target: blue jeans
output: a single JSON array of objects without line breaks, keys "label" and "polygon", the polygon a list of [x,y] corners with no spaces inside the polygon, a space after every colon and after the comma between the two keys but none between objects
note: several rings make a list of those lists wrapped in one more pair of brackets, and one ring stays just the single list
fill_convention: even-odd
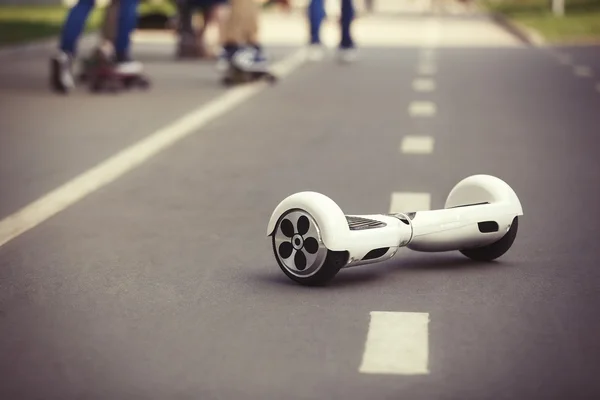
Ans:
[{"label": "blue jeans", "polygon": [[[60,42],[60,49],[65,52],[72,55],[76,53],[76,45],[86,23],[90,13],[95,4],[95,0],[79,0],[77,4],[70,10],[63,26]],[[135,29],[137,22],[137,8],[138,0],[120,0],[117,32],[115,48],[117,59],[122,60],[127,59],[130,45],[130,33]]]},{"label": "blue jeans", "polygon": [[[326,16],[324,4],[324,0],[311,0],[308,9],[308,14],[310,29],[310,44],[320,44],[320,30],[322,22]],[[354,5],[352,0],[341,0],[341,22],[340,20],[341,35],[340,48],[350,48],[354,47],[354,43],[350,31],[351,24],[355,15]]]}]

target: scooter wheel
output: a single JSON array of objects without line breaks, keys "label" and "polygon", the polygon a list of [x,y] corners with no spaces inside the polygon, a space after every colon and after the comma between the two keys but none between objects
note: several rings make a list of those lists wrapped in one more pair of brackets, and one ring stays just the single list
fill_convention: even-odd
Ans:
[{"label": "scooter wheel", "polygon": [[274,234],[272,236],[272,243],[274,254],[279,266],[286,276],[297,283],[308,286],[319,286],[324,285],[334,278],[341,268],[346,264],[348,255],[345,251],[329,251],[321,241],[320,228],[312,216],[303,210],[293,209],[282,215],[276,225]]},{"label": "scooter wheel", "polygon": [[518,230],[518,217],[515,217],[507,233],[499,240],[491,244],[477,248],[459,250],[462,254],[471,259],[477,261],[491,261],[500,257],[506,253],[512,246],[516,238]]}]

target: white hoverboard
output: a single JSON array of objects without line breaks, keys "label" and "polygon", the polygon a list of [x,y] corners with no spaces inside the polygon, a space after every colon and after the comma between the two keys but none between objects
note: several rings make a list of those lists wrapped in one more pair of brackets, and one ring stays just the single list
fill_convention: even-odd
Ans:
[{"label": "white hoverboard", "polygon": [[501,256],[509,250],[516,238],[518,227],[518,217],[523,215],[522,207],[516,194],[509,185],[497,177],[486,175],[474,175],[460,181],[452,190],[447,198],[444,209],[390,214],[356,215],[345,215],[335,202],[323,194],[308,191],[296,193],[284,199],[275,209],[268,224],[267,236],[271,236],[274,255],[281,269],[290,279],[304,285],[322,285],[328,282],[343,268],[379,262],[389,259],[394,256],[400,247],[422,252],[440,252],[457,250],[470,259],[481,261],[491,261]]}]

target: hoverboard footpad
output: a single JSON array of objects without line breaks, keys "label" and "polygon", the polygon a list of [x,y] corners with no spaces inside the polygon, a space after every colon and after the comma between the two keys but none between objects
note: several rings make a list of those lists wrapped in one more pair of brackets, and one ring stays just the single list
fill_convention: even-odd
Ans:
[{"label": "hoverboard footpad", "polygon": [[351,216],[346,216],[346,217],[350,230],[359,230],[370,229],[381,228],[387,226],[384,222],[379,221],[361,217]]}]

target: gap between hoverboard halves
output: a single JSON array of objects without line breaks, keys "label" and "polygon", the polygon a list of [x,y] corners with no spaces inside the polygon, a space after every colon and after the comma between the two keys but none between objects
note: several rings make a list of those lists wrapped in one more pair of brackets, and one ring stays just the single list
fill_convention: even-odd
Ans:
[{"label": "gap between hoverboard halves", "polygon": [[227,86],[238,84],[247,83],[253,82],[261,80],[265,80],[272,84],[276,83],[278,79],[275,75],[270,72],[266,71],[255,72],[243,71],[236,69],[234,69],[229,71],[222,79],[222,83]]}]

